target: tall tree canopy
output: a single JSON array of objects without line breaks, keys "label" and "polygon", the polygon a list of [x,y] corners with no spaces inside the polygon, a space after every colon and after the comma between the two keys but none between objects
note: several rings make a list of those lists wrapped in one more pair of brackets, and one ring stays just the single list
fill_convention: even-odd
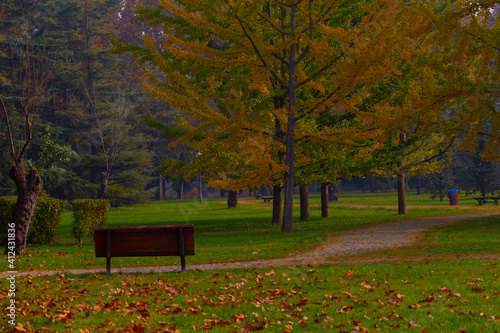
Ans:
[{"label": "tall tree canopy", "polygon": [[[453,6],[443,7],[440,1],[413,2],[380,0],[365,1],[301,0],[275,1],[166,1],[156,8],[138,7],[138,19],[148,21],[149,26],[161,26],[164,36],[144,37],[146,48],[116,42],[118,52],[131,51],[144,63],[153,64],[153,68],[144,67],[143,85],[149,93],[169,103],[182,112],[175,130],[167,129],[178,138],[177,143],[190,143],[203,154],[190,168],[195,172],[210,170],[213,183],[218,186],[241,187],[274,183],[281,178],[285,180],[283,231],[293,230],[292,212],[296,156],[302,156],[297,140],[305,136],[323,144],[335,146],[340,142],[354,146],[365,140],[364,146],[374,149],[384,141],[385,129],[395,109],[383,102],[369,110],[362,110],[360,104],[380,82],[401,76],[400,65],[436,47],[458,49],[450,53],[446,63],[415,63],[416,68],[437,67],[442,71],[460,56],[466,43],[455,40],[453,33],[460,33],[460,39],[471,27],[461,24],[464,18],[477,13],[477,4],[466,1],[455,1]],[[338,115],[349,112],[366,125],[365,131],[355,127],[322,127],[314,118],[326,115]],[[227,176],[232,170],[225,169],[223,163],[234,160],[245,166],[234,181]],[[414,104],[421,108],[430,103],[417,93],[409,92]],[[284,153],[284,165],[279,157],[280,152]],[[445,100],[437,100],[441,106]]]}]

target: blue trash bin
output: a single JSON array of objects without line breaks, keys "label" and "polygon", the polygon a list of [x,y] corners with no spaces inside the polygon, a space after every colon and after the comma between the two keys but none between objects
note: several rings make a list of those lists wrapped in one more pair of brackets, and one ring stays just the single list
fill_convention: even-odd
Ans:
[{"label": "blue trash bin", "polygon": [[459,190],[448,190],[448,194],[450,203],[448,204],[453,205],[458,205],[458,198]]}]

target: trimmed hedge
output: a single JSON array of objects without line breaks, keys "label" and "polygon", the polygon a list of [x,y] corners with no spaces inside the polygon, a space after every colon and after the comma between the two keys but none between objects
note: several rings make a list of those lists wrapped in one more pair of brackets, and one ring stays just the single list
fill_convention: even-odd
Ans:
[{"label": "trimmed hedge", "polygon": [[48,197],[43,198],[38,198],[34,214],[28,233],[28,242],[34,244],[51,244],[55,241],[60,224],[61,216],[64,211],[64,201]]},{"label": "trimmed hedge", "polygon": [[93,242],[93,230],[96,228],[101,227],[107,222],[107,213],[110,208],[110,204],[108,200],[96,199],[80,199],[72,201],[74,219],[72,232],[75,238],[81,243],[83,238],[90,235]]},{"label": "trimmed hedge", "polygon": [[[29,228],[27,242],[34,244],[52,244],[56,238],[60,223],[60,219],[64,209],[64,201],[44,196],[38,198],[31,223]],[[8,196],[6,197],[0,197],[0,233],[6,233],[8,223],[12,222],[13,208],[18,198],[14,196]]]}]

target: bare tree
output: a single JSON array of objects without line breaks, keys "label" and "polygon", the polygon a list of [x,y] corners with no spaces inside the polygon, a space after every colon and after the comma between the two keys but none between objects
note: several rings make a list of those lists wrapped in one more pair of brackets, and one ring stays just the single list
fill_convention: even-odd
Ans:
[{"label": "bare tree", "polygon": [[111,102],[107,103],[104,97],[100,96],[95,92],[93,87],[82,82],[85,104],[78,110],[72,112],[70,116],[73,122],[83,135],[92,135],[89,138],[90,142],[100,150],[104,159],[104,170],[101,174],[101,182],[97,197],[98,199],[107,199],[108,184],[112,170],[117,158],[119,151],[127,136],[130,127],[126,124],[130,111],[126,95],[128,91],[128,87],[126,83],[120,82],[118,78],[112,83],[111,87],[105,87],[110,90],[112,98]]},{"label": "bare tree", "polygon": [[[11,53],[18,52],[18,61],[12,61],[20,67],[14,69],[14,73],[17,73],[17,96],[0,96],[0,101],[7,127],[7,133],[10,145],[10,149],[13,165],[9,173],[10,178],[15,182],[18,194],[17,201],[13,210],[13,222],[15,226],[15,238],[14,247],[11,242],[7,242],[6,252],[11,252],[13,247],[16,255],[23,255],[26,251],[26,239],[37,199],[43,187],[43,180],[35,170],[25,170],[25,155],[33,139],[34,119],[38,111],[45,106],[50,94],[49,86],[52,71],[44,57],[44,48],[40,49],[40,54],[38,58],[34,56],[30,41],[30,37],[26,35],[22,42],[18,43],[18,47],[11,43]],[[12,109],[17,109],[21,111],[23,126],[20,142],[17,149],[14,141],[16,135],[13,131],[9,114],[12,115]],[[5,103],[4,98],[12,100],[8,108]]]}]

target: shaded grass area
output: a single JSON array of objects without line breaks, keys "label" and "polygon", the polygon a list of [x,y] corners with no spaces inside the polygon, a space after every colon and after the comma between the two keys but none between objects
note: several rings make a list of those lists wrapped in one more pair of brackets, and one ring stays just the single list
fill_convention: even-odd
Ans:
[{"label": "shaded grass area", "polygon": [[[331,207],[331,218],[321,218],[320,207],[311,207],[311,221],[299,221],[298,207],[295,214],[294,232],[285,233],[281,232],[281,226],[270,224],[272,208],[269,204],[260,204],[255,199],[252,204],[246,205],[242,204],[236,209],[227,209],[227,205],[221,201],[205,201],[201,203],[194,201],[172,201],[125,207],[115,208],[110,211],[108,226],[154,225],[191,223],[195,225],[195,247],[196,255],[187,258],[187,264],[238,261],[285,257],[295,253],[310,250],[337,232],[377,223],[415,217],[455,213],[463,211],[470,211],[470,207],[459,210],[442,208],[438,209],[428,208],[414,209],[406,216],[397,215],[395,210],[381,207],[374,208],[347,207],[339,205]],[[52,246],[44,245],[30,245],[26,256],[16,258],[17,271],[92,268],[105,267],[105,258],[96,259],[94,253],[94,245],[88,240],[81,245],[71,236],[72,214],[65,214],[63,218],[56,244]],[[179,264],[179,259],[175,257],[143,257],[139,258],[113,258],[112,267],[154,266]]]},{"label": "shaded grass area", "polygon": [[[340,205],[353,204],[360,205],[383,206],[398,206],[397,195],[395,192],[380,192],[372,193],[366,192],[364,193],[341,193],[338,202],[333,205]],[[450,208],[448,197],[443,198],[442,202],[439,198],[433,199],[430,198],[430,194],[426,193],[418,195],[413,190],[406,193],[407,204],[410,206],[429,206]],[[472,198],[476,195],[473,195],[466,196],[459,192],[459,206],[478,206],[478,202]]]},{"label": "shaded grass area", "polygon": [[[277,268],[253,270],[228,270],[217,272],[190,271],[186,273],[141,274],[88,275],[41,277],[19,277],[17,283],[18,313],[17,328],[42,332],[68,332],[72,331],[95,332],[187,332],[210,330],[216,332],[244,332],[258,330],[269,332],[351,332],[355,331],[440,332],[496,332],[500,330],[500,284],[499,267],[496,262],[480,260],[466,260],[393,265],[383,264]],[[1,280],[1,299],[7,296],[6,280]],[[11,328],[3,320],[0,326],[7,333]]]}]

